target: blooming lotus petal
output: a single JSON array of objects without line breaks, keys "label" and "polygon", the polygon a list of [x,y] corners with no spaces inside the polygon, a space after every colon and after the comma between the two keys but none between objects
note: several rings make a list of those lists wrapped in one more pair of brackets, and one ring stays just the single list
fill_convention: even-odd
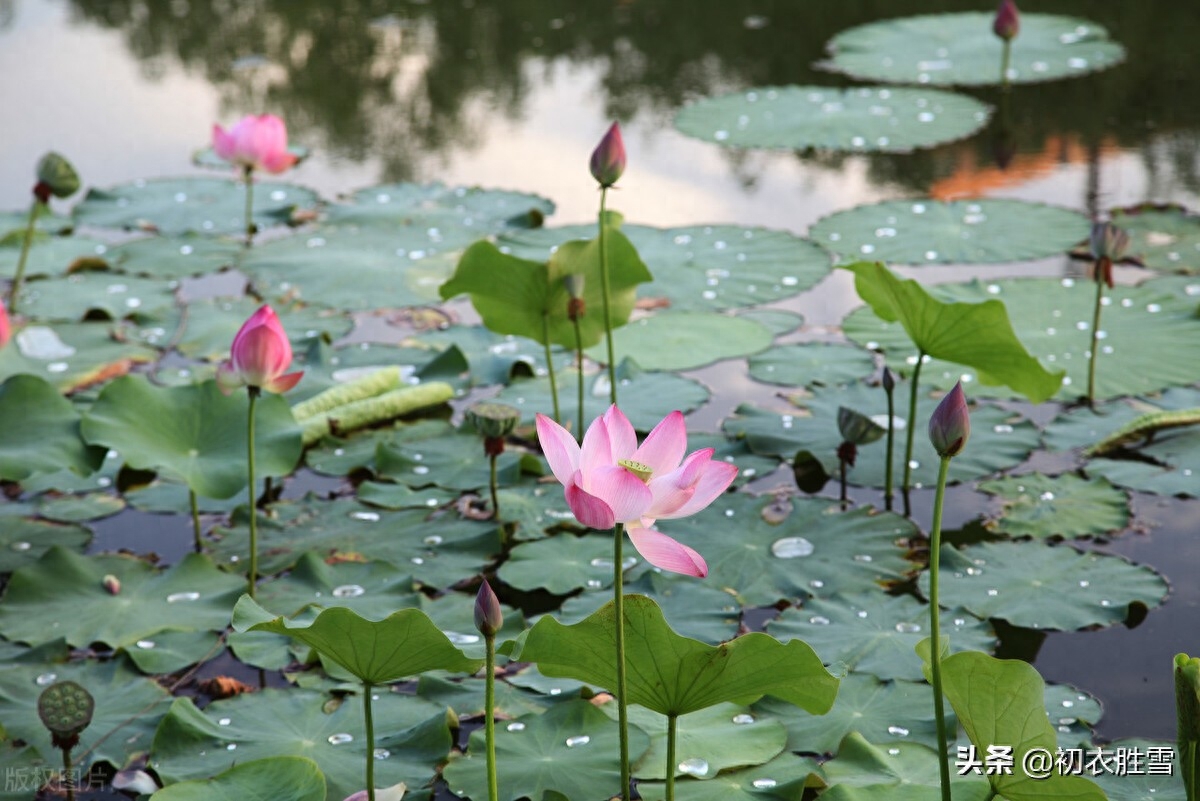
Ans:
[{"label": "blooming lotus petal", "polygon": [[633,460],[650,467],[655,474],[673,470],[678,466],[686,451],[686,427],[682,413],[674,410],[658,424],[654,428],[632,456]]},{"label": "blooming lotus petal", "polygon": [[728,489],[737,474],[737,467],[727,462],[711,459],[712,452],[709,448],[706,456],[703,450],[690,455],[688,460],[697,459],[692,464],[700,467],[700,475],[693,486],[695,491],[691,499],[673,513],[660,516],[664,518],[676,518],[688,516],[705,508]]},{"label": "blooming lotus petal", "polygon": [[214,124],[212,133],[214,150],[217,156],[226,161],[235,161],[236,142],[233,135],[218,124]]},{"label": "blooming lotus petal", "polygon": [[707,564],[701,555],[693,549],[656,530],[645,528],[638,526],[627,530],[634,547],[651,564],[664,570],[702,578],[708,574]]},{"label": "blooming lotus petal", "polygon": [[565,498],[572,512],[578,521],[586,527],[601,530],[613,528],[616,521],[612,509],[602,499],[590,494],[577,484],[573,482],[565,488]]},{"label": "blooming lotus petal", "polygon": [[610,465],[597,468],[590,473],[585,473],[581,470],[577,477],[576,482],[589,493],[603,500],[611,508],[616,522],[628,523],[640,520],[650,507],[653,500],[652,492],[643,481],[623,467]]},{"label": "blooming lotus petal", "polygon": [[281,375],[263,385],[263,389],[270,392],[282,394],[294,388],[303,376],[303,371]]},{"label": "blooming lotus petal", "polygon": [[536,427],[539,441],[545,456],[556,479],[565,486],[570,485],[580,462],[580,449],[574,438],[561,426],[545,415],[538,413],[536,417]]},{"label": "blooming lotus petal", "polygon": [[236,165],[250,170],[259,169],[274,173],[282,172],[293,165],[297,159],[288,151],[286,126],[280,118],[274,115],[264,114],[246,116],[227,131],[217,124],[213,128],[213,150],[219,157]]},{"label": "blooming lotus petal", "polygon": [[602,416],[593,421],[584,436],[580,450],[579,467],[586,476],[599,467],[613,465],[616,461],[613,457],[608,428]]},{"label": "blooming lotus petal", "polygon": [[9,317],[4,304],[0,299],[0,348],[3,348],[10,341],[11,335],[11,326]]},{"label": "blooming lotus petal", "polygon": [[604,424],[609,437],[611,449],[611,458],[614,463],[626,459],[637,459],[634,455],[638,448],[636,433],[628,418],[613,404],[603,415]]}]

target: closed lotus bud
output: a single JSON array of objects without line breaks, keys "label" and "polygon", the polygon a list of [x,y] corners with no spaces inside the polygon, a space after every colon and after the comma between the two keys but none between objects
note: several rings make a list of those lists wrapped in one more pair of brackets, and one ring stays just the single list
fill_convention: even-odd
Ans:
[{"label": "closed lotus bud", "polygon": [[1110,222],[1097,222],[1092,225],[1090,240],[1091,256],[1097,261],[1103,258],[1107,258],[1114,262],[1119,261],[1124,257],[1129,245],[1129,236],[1128,232]]},{"label": "closed lotus bud", "polygon": [[881,381],[883,389],[888,393],[892,393],[895,387],[895,374],[890,369],[884,366]]},{"label": "closed lotus bud", "polygon": [[951,391],[941,401],[931,417],[929,424],[929,436],[935,450],[943,458],[953,457],[962,451],[969,437],[970,425],[968,409],[965,396],[961,387],[961,382],[958,382]]},{"label": "closed lotus bud", "polygon": [[619,124],[615,121],[610,127],[591,155],[590,164],[591,173],[601,186],[606,188],[615,184],[620,178],[624,171],[626,164],[626,155],[620,130]]},{"label": "closed lotus bud", "polygon": [[[43,186],[45,191],[57,198],[66,198],[78,191],[81,184],[79,177],[75,169],[67,159],[58,153],[50,152],[43,156],[37,166],[38,187],[35,187],[35,194],[38,193],[38,188]],[[47,198],[43,198],[39,193],[39,199],[46,203]]]},{"label": "closed lotus bud", "polygon": [[476,628],[486,637],[490,638],[495,636],[503,624],[503,615],[499,600],[487,581],[484,579],[478,591],[474,609],[474,619]]},{"label": "closed lotus bud", "polygon": [[106,574],[102,580],[102,584],[106,591],[115,596],[119,594],[121,590],[121,584],[119,579],[113,574]]},{"label": "closed lotus bud", "polygon": [[77,683],[69,681],[61,681],[48,686],[38,698],[38,714],[42,722],[50,732],[55,746],[61,748],[72,748],[77,741],[78,736],[91,722],[94,709],[94,700],[90,693]]},{"label": "closed lotus bud", "polygon": [[1009,41],[1016,37],[1019,32],[1020,24],[1019,10],[1013,0],[1002,0],[993,22],[993,33],[1004,41]]}]

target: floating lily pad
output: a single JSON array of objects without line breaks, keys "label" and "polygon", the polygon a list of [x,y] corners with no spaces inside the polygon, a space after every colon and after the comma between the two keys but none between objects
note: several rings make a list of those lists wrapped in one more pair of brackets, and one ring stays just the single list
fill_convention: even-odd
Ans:
[{"label": "floating lily pad", "polygon": [[119,320],[127,318],[142,320],[164,319],[173,312],[176,302],[173,289],[165,281],[123,275],[107,271],[94,271],[88,270],[57,278],[47,278],[29,281],[23,290],[21,310],[29,319],[41,322],[67,322],[97,319]]},{"label": "floating lily pad", "polygon": [[717,434],[700,433],[689,433],[688,442],[689,450],[708,448],[714,448],[713,458],[733,463],[739,468],[732,487],[738,488],[745,484],[770,475],[781,465],[779,460],[758,455],[752,452],[743,440],[733,439]]},{"label": "floating lily pad", "polygon": [[[830,257],[822,248],[785,231],[724,225],[708,225],[664,229],[638,225],[623,225],[621,229],[653,272],[653,281],[638,290],[643,298],[663,298],[676,311],[723,311],[766,303],[790,297],[812,288],[829,273]],[[507,234],[498,239],[501,246],[526,259],[544,260],[565,241],[595,237],[596,226],[578,225]],[[588,305],[588,314],[602,314],[602,305]]]},{"label": "floating lily pad", "polygon": [[[1096,372],[1096,397],[1105,398],[1142,393],[1194,383],[1196,376],[1191,366],[1200,360],[1200,319],[1194,315],[1195,300],[1190,303],[1173,293],[1150,286],[1107,289],[1102,321],[1101,353]],[[1092,311],[1095,300],[1094,283],[1066,278],[942,284],[929,290],[941,300],[975,302],[993,298],[1004,301],[1012,324],[1030,353],[1052,369],[1064,369],[1068,372],[1058,396],[1064,399],[1084,393],[1087,385],[1087,352],[1090,348]],[[892,369],[909,374],[917,352],[897,323],[884,323],[867,309],[853,312],[842,324],[847,337],[872,349],[882,349]],[[921,382],[948,389],[962,375],[976,376],[976,372],[933,360],[922,369]],[[1008,396],[1004,389],[980,385],[968,393],[996,397]]]},{"label": "floating lily pad", "polygon": [[144,674],[165,674],[177,672],[187,667],[215,657],[223,650],[216,633],[211,631],[163,631],[154,635],[154,640],[143,640],[125,649],[127,656]]},{"label": "floating lily pad", "polygon": [[185,781],[174,784],[154,794],[161,801],[242,801],[259,798],[287,798],[293,801],[326,801],[326,781],[317,764],[310,759],[290,756],[273,756],[235,765],[228,770],[209,779]]},{"label": "floating lily pad", "polygon": [[[823,66],[865,80],[942,85],[988,85],[1001,83],[1002,41],[992,32],[993,13],[969,12],[912,16],[865,24],[839,33],[827,44],[833,58]],[[1093,22],[1071,17],[1043,14],[1021,13],[1019,35],[1012,40],[1008,77],[1010,83],[1029,83],[1072,77],[1108,68],[1124,60],[1125,50],[1120,44],[1110,41],[1106,29]]]},{"label": "floating lily pad", "polygon": [[[817,763],[813,760],[784,753],[764,764],[735,771],[727,771],[709,781],[700,781],[687,779],[676,781],[675,796],[680,801],[787,801],[800,797],[806,786],[815,786],[821,782],[812,778],[818,771]],[[665,801],[665,784],[652,782],[638,782],[638,793],[647,801]]]},{"label": "floating lily pad", "polygon": [[[180,562],[164,571],[157,571],[145,562],[121,556],[84,557],[59,547],[52,547],[38,562],[13,572],[0,608],[0,632],[9,640],[37,644],[62,636],[71,646],[84,647],[97,641],[114,648],[130,647],[140,642],[151,642],[158,632],[220,630],[228,625],[231,605],[245,585],[242,579],[216,569],[207,557],[190,553]],[[116,576],[121,585],[119,594],[111,595],[102,583],[108,573]]]},{"label": "floating lily pad", "polygon": [[[768,623],[767,631],[784,642],[792,638],[802,638],[817,651],[825,664],[875,676],[883,680],[896,679],[919,681],[923,678],[920,659],[914,653],[915,644],[929,635],[929,607],[909,595],[890,596],[881,592],[853,592],[830,598],[813,598],[805,601],[803,607],[786,609],[779,619]],[[941,626],[955,651],[972,650],[991,651],[996,638],[987,623],[960,611],[943,613]]]},{"label": "floating lily pad", "polygon": [[[808,450],[822,463],[827,475],[838,475],[837,449],[842,440],[837,424],[837,408],[845,406],[887,424],[887,400],[882,388],[857,384],[842,388],[814,390],[810,397],[798,396],[792,398],[799,408],[793,413],[779,414],[743,404],[723,425],[726,434],[744,438],[747,445],[758,454],[776,456],[790,461],[799,450]],[[1037,447],[1038,431],[1033,424],[995,406],[975,406],[970,409],[972,436],[968,447],[950,463],[950,482],[968,481],[1017,466]],[[918,399],[916,433],[914,440],[912,475],[914,486],[934,485],[940,460],[923,429],[934,408],[934,401],[923,394]],[[859,447],[856,462],[846,475],[850,484],[882,488],[885,482],[886,438]],[[894,476],[899,476],[903,470],[904,448],[908,387],[902,384],[897,386],[894,465]]]},{"label": "floating lily pad", "polygon": [[229,239],[208,237],[195,234],[185,234],[174,236],[158,236],[141,239],[112,248],[108,251],[107,258],[113,269],[125,273],[175,280],[214,272],[236,266],[245,252],[244,242]]},{"label": "floating lily pad", "polygon": [[1035,473],[1009,477],[981,483],[979,488],[983,491],[1000,497],[1003,506],[999,516],[987,522],[987,528],[1016,537],[1047,538],[1051,537],[1070,538],[1104,535],[1124,529],[1129,524],[1129,510],[1126,495],[1103,479],[1089,481],[1070,474],[1052,477]]},{"label": "floating lily pad", "polygon": [[[540,799],[557,796],[572,799],[603,797],[619,793],[620,767],[618,756],[618,725],[598,709],[583,700],[555,705],[540,715],[525,716],[507,726],[497,727],[495,744],[498,780],[508,798]],[[479,799],[488,797],[483,729],[476,729],[471,735],[466,756],[453,755],[443,774],[450,791],[458,796]],[[649,737],[635,726],[629,729],[629,750],[631,761],[641,757],[649,745]]]},{"label": "floating lily pad", "polygon": [[[936,797],[940,785],[939,762],[936,750],[914,743],[894,743],[887,745],[873,745],[856,732],[850,732],[839,745],[836,757],[822,764],[821,773],[831,788],[821,795],[832,801],[911,801]],[[985,801],[993,796],[987,781],[980,778],[951,776],[952,797],[966,801]]]},{"label": "floating lily pad", "polygon": [[[569,534],[560,535],[522,544],[513,548],[509,557],[499,569],[498,575],[507,584],[518,589],[527,590],[543,589],[558,595],[565,595],[581,588],[599,589],[611,585],[613,580],[612,536],[592,535],[580,537]],[[631,567],[639,561],[635,554],[625,558]]]},{"label": "floating lily pad", "polygon": [[984,126],[990,116],[990,107],[973,98],[932,89],[873,87],[842,89],[820,86],[785,86],[781,87],[758,87],[699,101],[683,108],[675,118],[676,127],[686,135],[732,147],[802,150],[809,149],[866,152],[908,152],[967,137]]},{"label": "floating lily pad", "polygon": [[811,715],[791,705],[767,697],[754,704],[753,711],[758,718],[772,717],[783,721],[788,731],[787,750],[820,754],[832,754],[846,735],[853,731],[858,733],[868,742],[887,745],[896,742],[920,743],[934,748],[937,742],[935,719],[929,685],[924,682],[898,681],[883,682],[873,676],[860,673],[850,673],[841,678],[837,698],[832,709],[824,715]]},{"label": "floating lily pad", "polygon": [[418,607],[418,595],[411,574],[404,573],[388,563],[380,561],[327,563],[316,554],[311,552],[302,555],[288,575],[262,583],[256,594],[256,601],[272,613],[296,618],[308,607],[323,608],[335,606],[346,607],[365,617],[380,619],[398,609]]},{"label": "floating lily pad", "polygon": [[[1162,773],[1135,773],[1127,771],[1120,775],[1116,772],[1103,772],[1091,778],[1104,792],[1110,801],[1186,801],[1187,795],[1180,772],[1173,769]],[[1142,758],[1141,769],[1146,770],[1147,757],[1150,748],[1161,749],[1158,754],[1167,754],[1169,763],[1159,760],[1157,769],[1162,770],[1162,764],[1175,764],[1178,759],[1175,742],[1130,739],[1120,739],[1104,745],[1106,756],[1122,748],[1132,756],[1133,750],[1138,748]]]},{"label": "floating lily pad", "polygon": [[[459,519],[448,513],[431,518],[425,510],[388,511],[366,507],[354,501],[344,499],[327,502],[314,501],[277,503],[271,506],[269,516],[261,516],[259,522],[260,571],[265,575],[279,571],[294,564],[305,551],[313,550],[325,559],[356,559],[369,555],[411,572],[420,583],[436,588],[444,588],[481,569],[499,549],[499,538],[494,524]],[[248,526],[244,513],[239,513],[232,528],[217,527],[212,534],[219,540],[213,549],[220,559],[233,562],[244,558],[248,539]]]},{"label": "floating lily pad", "polygon": [[415,490],[406,485],[369,481],[359,484],[356,497],[362,502],[370,505],[393,510],[422,508],[432,509],[444,506],[459,497],[458,493],[449,491],[436,487],[431,487]]},{"label": "floating lily pad", "polygon": [[1072,686],[1047,684],[1044,699],[1048,718],[1053,726],[1060,747],[1066,748],[1071,747],[1090,746],[1094,734],[1091,727],[1102,718],[1103,710],[1098,699]]},{"label": "floating lily pad", "polygon": [[1018,261],[1046,257],[1064,253],[1089,236],[1090,222],[1086,216],[1068,209],[1011,199],[982,199],[942,201],[926,197],[864,205],[825,217],[811,227],[810,235],[830,250],[852,261],[863,258],[875,259],[892,264],[980,264]]},{"label": "floating lily pad", "polygon": [[[1034,542],[1000,542],[975,545],[960,551],[949,546],[943,547],[941,561],[941,599],[944,604],[961,606],[981,617],[998,618],[1026,628],[1070,630],[1120,623],[1126,619],[1129,604],[1137,602],[1152,608],[1162,603],[1169,589],[1165,579],[1148,567],[1134,565],[1120,557],[1080,552],[1066,546],[1054,547]],[[920,576],[921,592],[927,592],[928,572]]]},{"label": "floating lily pad", "polygon": [[[131,507],[143,512],[164,514],[191,515],[191,501],[190,492],[184,483],[170,480],[159,476],[145,486],[124,489],[121,494]],[[235,510],[240,503],[245,503],[245,498],[235,495],[223,500],[218,500],[197,495],[196,499],[198,511],[202,514],[216,514],[227,515]]]},{"label": "floating lily pad", "polygon": [[48,685],[58,680],[74,681],[89,691],[96,702],[91,724],[81,733],[76,753],[86,754],[91,762],[123,767],[135,753],[144,753],[150,746],[158,722],[170,705],[171,697],[157,682],[130,669],[122,658],[101,662],[86,661],[61,664],[32,664],[10,663],[0,666],[0,715],[8,737],[32,744],[40,754],[54,754],[50,733],[40,721],[37,712],[38,694]]},{"label": "floating lily pad", "polygon": [[[248,400],[241,393],[222,395],[215,382],[162,389],[136,376],[125,376],[108,385],[86,415],[81,429],[88,442],[119,450],[128,465],[140,470],[160,470],[187,483],[198,495],[227,498],[246,488],[246,465]],[[284,476],[292,472],[301,455],[300,431],[284,398],[268,393],[255,404],[255,464],[257,477]]]},{"label": "floating lily pad", "polygon": [[[771,345],[773,338],[771,331],[759,323],[749,319],[708,313],[667,311],[636,320],[613,332],[614,348],[619,357],[630,356],[645,370],[676,371],[694,369],[720,360],[743,357],[763,351]],[[588,350],[588,355],[597,360],[607,358],[602,346]]]},{"label": "floating lily pad", "polygon": [[[216,361],[229,358],[230,348],[233,339],[243,324],[262,304],[251,298],[232,299],[222,298],[190,303],[184,330],[177,344],[179,351],[189,358]],[[353,321],[347,316],[309,307],[284,305],[273,307],[293,347],[294,352],[303,352],[308,343],[322,336],[337,339],[347,334],[353,326]]]},{"label": "floating lily pad", "polygon": [[1178,205],[1155,206],[1147,205],[1112,210],[1111,215],[1112,222],[1129,233],[1131,238],[1128,253],[1140,259],[1145,267],[1162,272],[1192,274],[1200,273],[1200,218]]},{"label": "floating lily pad", "polygon": [[[730,703],[723,703],[679,717],[677,723],[675,777],[692,777],[699,780],[714,780],[722,771],[743,766],[756,766],[767,762],[783,751],[788,736],[783,724],[773,719],[754,720],[746,707]],[[635,765],[634,774],[640,780],[665,780],[667,768],[666,759],[667,720],[664,716],[634,705],[629,710],[630,723],[650,735],[650,747]],[[602,708],[612,717],[617,717],[616,703],[611,703]]]},{"label": "floating lily pad", "polygon": [[465,244],[509,228],[538,228],[543,218],[554,213],[555,203],[538,195],[506,190],[444,185],[438,181],[426,184],[398,183],[378,185],[358,190],[346,199],[351,202],[330,204],[325,210],[328,221],[338,224],[376,225],[405,234],[407,229],[419,230],[426,235],[425,246],[444,249]]},{"label": "floating lily pad", "polygon": [[0,743],[0,773],[12,779],[7,787],[0,787],[0,801],[28,801],[31,792],[35,792],[45,779],[57,774],[61,767],[49,763],[30,746],[17,746],[7,740]]},{"label": "floating lily pad", "polygon": [[873,373],[875,369],[874,356],[867,351],[858,348],[826,343],[806,343],[779,346],[749,358],[749,371],[752,378],[762,382],[792,387],[805,386],[829,386],[852,383]]},{"label": "floating lily pad", "polygon": [[[362,704],[353,698],[330,709],[325,694],[301,689],[284,690],[268,689],[211,703],[202,712],[187,698],[177,699],[155,734],[153,747],[154,765],[162,779],[168,783],[203,778],[256,759],[284,754],[310,758],[318,764],[328,783],[327,801],[337,801],[362,788],[365,740]],[[452,744],[443,709],[419,699],[392,693],[382,693],[373,706],[376,748],[387,752],[387,758],[375,758],[376,784],[387,786],[403,781],[413,788],[426,784],[434,775],[434,764],[444,759]]]},{"label": "floating lily pad", "polygon": [[[472,490],[487,487],[489,483],[490,463],[484,452],[483,438],[473,432],[459,431],[446,424],[438,426],[430,424],[428,436],[395,444],[380,444],[374,460],[378,474],[415,488],[436,485],[445,489]],[[514,483],[519,478],[521,454],[509,448],[497,458],[497,477],[502,486]]]},{"label": "floating lily pad", "polygon": [[[482,715],[486,705],[484,682],[478,678],[455,680],[446,679],[434,674],[423,674],[417,681],[417,696],[451,709],[461,718]],[[547,708],[532,694],[521,690],[504,681],[497,681],[495,685],[495,714],[503,720],[532,713],[539,714]]]},{"label": "floating lily pad", "polygon": [[138,343],[136,326],[100,322],[82,323],[57,323],[53,325],[28,325],[14,332],[12,343],[0,350],[0,379],[19,373],[27,373],[45,378],[61,391],[68,392],[126,373],[136,364],[154,361],[159,356],[157,351]]},{"label": "floating lily pad", "polygon": [[[245,185],[240,181],[209,178],[166,178],[146,180],[142,179],[105,189],[91,189],[73,211],[79,224],[104,228],[152,230],[168,235],[192,232],[207,234],[236,234],[245,232]],[[253,193],[254,222],[260,228],[287,223],[294,208],[312,208],[319,201],[314,191],[297,185],[256,180]]]},{"label": "floating lily pad", "polygon": [[915,526],[898,515],[861,508],[840,514],[835,503],[817,499],[796,499],[781,523],[771,524],[762,517],[771,500],[757,499],[741,494],[725,495],[697,516],[660,523],[662,530],[703,554],[711,569],[705,584],[733,592],[743,606],[770,606],[782,599],[793,601],[803,598],[867,590],[884,583],[898,582],[915,567],[905,559],[904,541],[916,535]]},{"label": "floating lily pad", "polygon": [[82,526],[58,524],[26,517],[6,516],[0,526],[0,572],[10,572],[36,562],[50,548],[56,546],[80,553],[91,539],[91,532]]},{"label": "floating lily pad", "polygon": [[[64,275],[77,260],[84,259],[106,262],[111,258],[108,245],[100,241],[83,237],[67,236],[48,236],[36,235],[28,253],[25,271],[26,278],[34,276]],[[23,232],[6,240],[0,238],[0,274],[9,277],[15,276],[20,257],[24,236]],[[19,306],[23,312],[25,304],[31,298],[31,290],[26,286],[21,293]]]},{"label": "floating lily pad", "polygon": [[103,493],[90,493],[81,495],[61,495],[54,497],[42,497],[37,502],[37,515],[47,520],[68,523],[102,519],[121,512],[127,504],[123,498]]},{"label": "floating lily pad", "polygon": [[[53,212],[47,205],[41,205],[35,224],[35,230],[40,233],[50,235],[61,235],[70,233],[74,224],[70,217]],[[20,210],[0,211],[0,241],[14,235],[22,238],[28,225],[29,209],[25,208]]]},{"label": "floating lily pad", "polygon": [[[709,392],[700,382],[671,373],[645,371],[630,359],[619,364],[617,376],[621,410],[637,430],[648,431],[672,411],[677,410],[687,413],[698,408],[708,400]],[[544,378],[516,379],[494,398],[499,402],[513,405],[531,418],[538,412],[551,416],[553,407],[548,380]],[[585,426],[605,411],[610,403],[610,385],[607,372],[585,373]],[[574,429],[578,418],[577,372],[571,367],[556,372],[561,423]],[[629,353],[618,348],[618,353]]]},{"label": "floating lily pad", "polygon": [[99,468],[104,458],[105,449],[88,445],[81,436],[80,415],[71,402],[63,398],[49,382],[35,376],[18,374],[7,378],[0,386],[0,418],[11,421],[21,421],[19,425],[11,423],[0,427],[0,480],[21,481],[34,475],[69,469],[80,475],[87,475]]}]

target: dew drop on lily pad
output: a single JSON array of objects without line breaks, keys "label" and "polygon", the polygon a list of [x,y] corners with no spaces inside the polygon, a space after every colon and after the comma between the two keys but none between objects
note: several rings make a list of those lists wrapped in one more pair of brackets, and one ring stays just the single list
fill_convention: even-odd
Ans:
[{"label": "dew drop on lily pad", "polygon": [[50,672],[38,675],[35,679],[35,684],[39,686],[47,686],[53,683],[57,678],[57,674]]},{"label": "dew drop on lily pad", "polygon": [[386,760],[391,756],[391,752],[385,748],[375,748],[373,754],[374,758],[377,760]]},{"label": "dew drop on lily pad", "polygon": [[517,732],[522,731],[526,728],[526,724],[518,721],[510,722],[506,727],[507,731],[512,732]]},{"label": "dew drop on lily pad", "polygon": [[902,621],[895,624],[895,630],[900,633],[905,634],[913,634],[921,632],[921,625],[914,622]]},{"label": "dew drop on lily pad", "polygon": [[588,744],[590,741],[590,736],[586,735],[580,735],[567,738],[564,743],[568,747],[576,747]]},{"label": "dew drop on lily pad", "polygon": [[379,514],[375,512],[361,511],[352,513],[351,517],[355,519],[371,522],[376,522],[381,519]]},{"label": "dew drop on lily pad", "polygon": [[456,645],[464,645],[477,643],[480,639],[479,635],[471,634],[466,634],[453,631],[443,631],[445,635],[450,642]]},{"label": "dew drop on lily pad", "polygon": [[365,589],[361,586],[356,584],[349,584],[339,586],[334,588],[331,593],[334,597],[345,598],[359,597],[365,593]]},{"label": "dew drop on lily pad", "polygon": [[147,640],[140,640],[136,642],[136,646],[140,649],[148,650],[153,648],[157,645],[154,641],[146,639]]},{"label": "dew drop on lily pad", "polygon": [[900,737],[907,737],[910,733],[908,729],[900,726],[892,725],[893,726],[888,726],[887,731],[889,735]]},{"label": "dew drop on lily pad", "polygon": [[699,758],[690,758],[682,761],[678,764],[679,771],[683,773],[695,776],[704,776],[708,774],[710,768],[708,763],[705,759]]},{"label": "dew drop on lily pad", "polygon": [[28,551],[31,547],[31,543],[24,541],[17,541],[10,544],[10,549],[19,552],[24,551]]},{"label": "dew drop on lily pad", "polygon": [[752,786],[756,789],[771,789],[777,787],[777,781],[771,778],[763,777],[764,778],[759,778],[752,781]]},{"label": "dew drop on lily pad", "polygon": [[786,559],[810,556],[814,551],[814,545],[808,540],[802,537],[794,536],[779,539],[774,542],[771,547],[772,554],[779,558]]},{"label": "dew drop on lily pad", "polygon": [[754,723],[756,720],[753,715],[746,713],[739,713],[731,719],[734,724],[743,725]]},{"label": "dew drop on lily pad", "polygon": [[353,737],[351,734],[342,732],[333,734],[328,737],[328,742],[332,745],[338,745],[348,743],[353,741]]},{"label": "dew drop on lily pad", "polygon": [[201,597],[199,592],[191,591],[186,591],[182,592],[178,592],[168,595],[166,599],[168,603],[187,602],[196,601]]}]

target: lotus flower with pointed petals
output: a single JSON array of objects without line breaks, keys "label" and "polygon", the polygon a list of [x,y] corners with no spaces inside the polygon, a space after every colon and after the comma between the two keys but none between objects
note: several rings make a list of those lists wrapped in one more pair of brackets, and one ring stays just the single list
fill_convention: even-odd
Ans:
[{"label": "lotus flower with pointed petals", "polygon": [[236,387],[246,386],[278,393],[286,392],[295,386],[302,376],[302,372],[284,374],[292,362],[292,350],[287,336],[273,309],[268,305],[264,305],[245,322],[234,338],[231,348],[231,359],[219,367],[217,378],[219,388],[227,394]]},{"label": "lotus flower with pointed petals", "polygon": [[228,130],[218,125],[213,125],[213,148],[218,157],[230,163],[244,168],[261,170],[275,174],[285,171],[296,163],[296,157],[288,151],[286,127],[282,119],[274,114],[247,115]]}]

